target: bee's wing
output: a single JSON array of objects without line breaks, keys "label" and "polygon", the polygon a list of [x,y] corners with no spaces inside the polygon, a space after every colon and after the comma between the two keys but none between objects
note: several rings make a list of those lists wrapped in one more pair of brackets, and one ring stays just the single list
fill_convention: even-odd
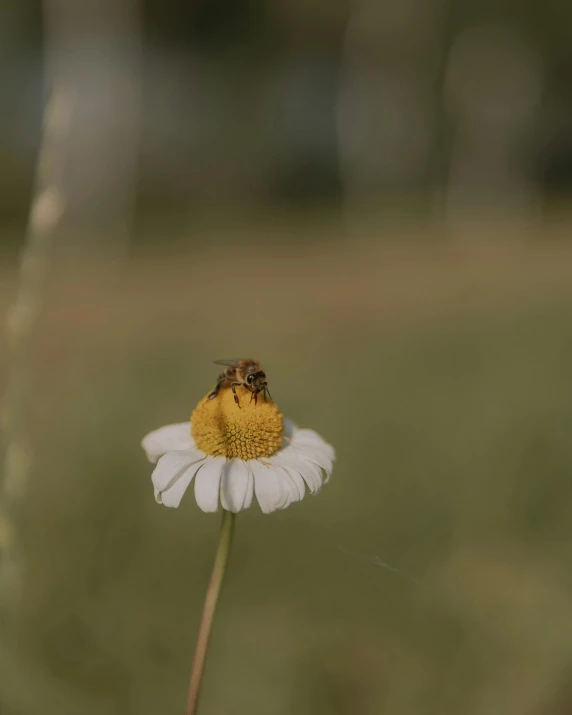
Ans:
[{"label": "bee's wing", "polygon": [[239,366],[242,361],[242,359],[222,359],[218,360],[215,360],[214,363],[220,365],[228,366],[236,368],[239,367]]}]

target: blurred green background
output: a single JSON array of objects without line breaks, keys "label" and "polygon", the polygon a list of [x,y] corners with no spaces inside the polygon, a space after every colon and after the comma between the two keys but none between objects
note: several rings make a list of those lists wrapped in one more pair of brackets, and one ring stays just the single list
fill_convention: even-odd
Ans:
[{"label": "blurred green background", "polygon": [[[569,430],[572,414],[572,161],[571,10],[563,4],[418,2],[304,3],[109,1],[82,4],[5,2],[0,30],[5,111],[0,118],[0,308],[5,323],[32,288],[40,307],[25,346],[25,372],[9,329],[0,341],[5,481],[0,512],[0,585],[13,578],[17,601],[1,598],[0,715],[116,715],[182,712],[197,628],[218,532],[219,516],[201,513],[190,493],[176,511],[156,505],[140,437],[160,425],[185,420],[219,373],[211,360],[232,355],[254,356],[264,364],[273,396],[287,417],[322,434],[338,451],[332,480],[319,495],[267,517],[256,506],[240,516],[207,664],[201,713],[360,715],[564,715],[572,710],[572,443]],[[38,257],[27,222],[41,132],[43,85],[64,86],[72,108],[70,126],[56,148],[65,157],[53,177],[65,199],[64,214],[42,249],[47,272],[22,285],[18,256]],[[14,414],[25,433],[24,486],[14,491],[9,476]],[[6,570],[16,556],[23,570]],[[10,389],[24,375],[25,390]]]}]

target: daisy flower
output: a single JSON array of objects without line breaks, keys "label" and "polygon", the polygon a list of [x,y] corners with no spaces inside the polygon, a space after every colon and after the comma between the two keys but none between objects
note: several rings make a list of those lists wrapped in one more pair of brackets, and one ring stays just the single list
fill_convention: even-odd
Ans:
[{"label": "daisy flower", "polygon": [[229,388],[224,388],[213,400],[206,395],[196,407],[189,422],[167,425],[147,434],[141,442],[150,462],[157,463],[152,475],[156,501],[168,507],[178,507],[186,490],[194,484],[194,494],[198,505],[204,512],[216,512],[221,505],[224,510],[234,513],[250,508],[255,496],[263,512],[270,513],[303,499],[307,490],[314,495],[331,476],[335,455],[334,448],[312,429],[300,429],[291,421],[283,418],[276,404],[270,400],[252,400],[250,390],[238,386],[239,408]]},{"label": "daisy flower", "polygon": [[141,443],[150,461],[156,464],[152,477],[156,502],[169,507],[178,507],[187,489],[194,484],[194,493],[198,505],[204,512],[215,512],[222,506],[222,524],[211,576],[205,600],[189,684],[185,715],[196,715],[212,625],[232,543],[235,514],[250,507],[255,495],[263,512],[270,513],[301,500],[308,491],[314,495],[330,477],[335,457],[334,449],[312,430],[298,428],[290,421],[284,419],[276,404],[272,400],[252,399],[252,393],[244,386],[235,386],[238,405],[230,387],[224,387],[211,399],[213,393],[204,397],[192,413],[190,422],[168,425],[147,434]]}]

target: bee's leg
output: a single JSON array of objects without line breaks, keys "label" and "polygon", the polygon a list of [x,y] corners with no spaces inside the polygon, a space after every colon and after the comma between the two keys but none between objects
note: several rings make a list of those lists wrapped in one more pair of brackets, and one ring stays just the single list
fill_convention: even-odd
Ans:
[{"label": "bee's leg", "polygon": [[[254,393],[252,393],[254,398],[255,404],[256,406],[257,402],[257,399],[258,393],[256,392]],[[251,398],[252,400],[252,397]]]},{"label": "bee's leg", "polygon": [[267,400],[266,396],[268,393],[268,397],[272,400],[270,393],[267,387],[265,388],[264,389],[264,397],[265,403]]},{"label": "bee's leg", "polygon": [[236,384],[241,384],[239,383],[231,383],[231,389],[233,393],[235,403],[237,404],[240,409],[240,404],[238,396],[237,396],[235,388]]},{"label": "bee's leg", "polygon": [[217,383],[217,384],[212,392],[209,394],[208,399],[211,400],[215,398],[218,394],[219,390],[220,392],[221,383]]},{"label": "bee's leg", "polygon": [[224,375],[221,375],[213,391],[209,394],[208,399],[210,400],[215,398],[218,394],[224,382]]}]

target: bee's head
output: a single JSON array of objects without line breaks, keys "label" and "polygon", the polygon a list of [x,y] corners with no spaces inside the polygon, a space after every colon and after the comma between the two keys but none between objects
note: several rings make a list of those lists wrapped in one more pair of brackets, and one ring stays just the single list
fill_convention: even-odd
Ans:
[{"label": "bee's head", "polygon": [[267,386],[266,374],[262,371],[258,371],[247,375],[246,380],[247,385],[251,392],[256,393],[263,391]]}]

